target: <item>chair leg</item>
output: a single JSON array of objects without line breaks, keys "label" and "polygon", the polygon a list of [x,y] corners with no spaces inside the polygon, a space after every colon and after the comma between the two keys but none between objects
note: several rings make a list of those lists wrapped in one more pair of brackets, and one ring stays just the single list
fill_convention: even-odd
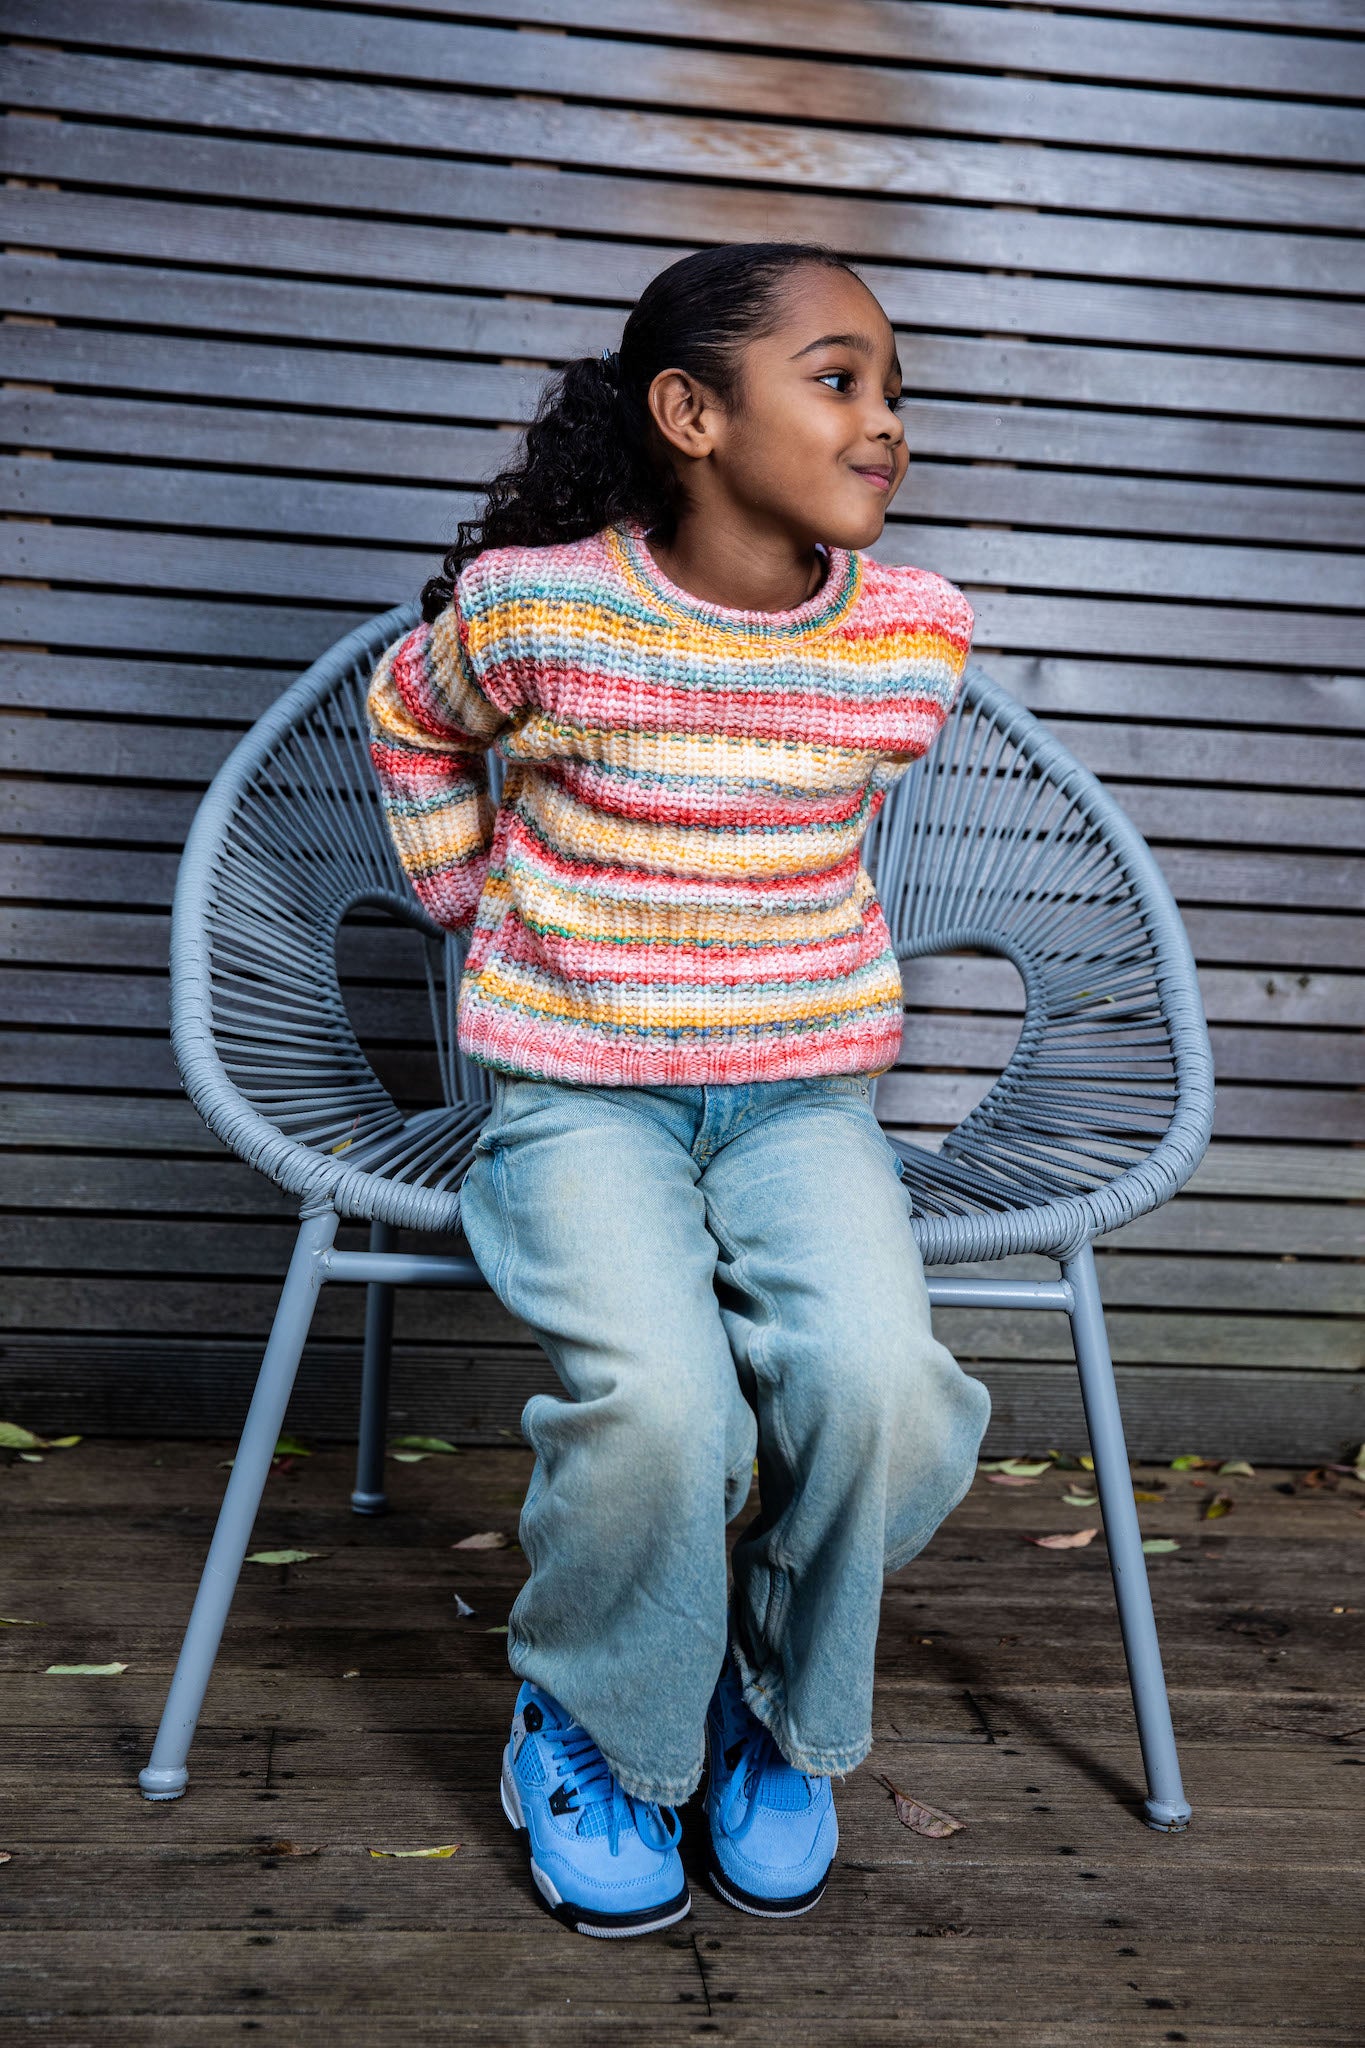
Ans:
[{"label": "chair leg", "polygon": [[331,1207],[303,1212],[295,1247],[149,1763],[139,1775],[139,1785],[148,1799],[162,1801],[179,1798],[188,1783],[187,1757],[286,1411],[324,1273],[321,1259],[334,1242],[339,1219]]},{"label": "chair leg", "polygon": [[1062,1264],[1063,1274],[1075,1293],[1071,1321],[1084,1407],[1148,1787],[1145,1809],[1147,1824],[1162,1831],[1182,1831],[1192,1815],[1182,1784],[1110,1352],[1092,1249],[1088,1244]]},{"label": "chair leg", "polygon": [[[367,1288],[361,1402],[356,1480],[350,1501],[355,1514],[378,1515],[387,1509],[384,1460],[389,1396],[390,1361],[394,1311],[393,1286],[372,1281]],[[371,1225],[369,1250],[382,1253],[392,1247],[393,1229],[378,1220]]]}]

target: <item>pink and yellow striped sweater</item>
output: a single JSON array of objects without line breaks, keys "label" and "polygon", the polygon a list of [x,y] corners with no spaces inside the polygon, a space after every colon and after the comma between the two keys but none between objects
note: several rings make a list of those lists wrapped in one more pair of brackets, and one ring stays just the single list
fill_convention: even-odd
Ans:
[{"label": "pink and yellow striped sweater", "polygon": [[[900,970],[859,845],[892,784],[939,733],[961,681],[973,624],[967,599],[938,575],[830,546],[824,582],[810,599],[788,612],[744,612],[701,601],[672,583],[653,560],[640,525],[630,521],[568,545],[489,549],[465,566],[447,610],[389,647],[376,665],[368,696],[370,744],[387,819],[402,863],[430,917],[448,929],[472,928],[456,1012],[460,1047],[477,1062],[513,1074],[603,1085],[715,1084],[885,1070],[897,1060],[903,1026]],[[491,803],[484,750],[495,745],[507,765],[500,804]]]}]

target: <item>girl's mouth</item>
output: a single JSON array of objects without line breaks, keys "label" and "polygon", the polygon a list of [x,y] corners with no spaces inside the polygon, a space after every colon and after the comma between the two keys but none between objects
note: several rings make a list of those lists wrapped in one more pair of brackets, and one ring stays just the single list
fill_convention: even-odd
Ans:
[{"label": "girl's mouth", "polygon": [[891,483],[891,473],[886,471],[873,468],[855,468],[855,473],[883,492],[888,491]]}]

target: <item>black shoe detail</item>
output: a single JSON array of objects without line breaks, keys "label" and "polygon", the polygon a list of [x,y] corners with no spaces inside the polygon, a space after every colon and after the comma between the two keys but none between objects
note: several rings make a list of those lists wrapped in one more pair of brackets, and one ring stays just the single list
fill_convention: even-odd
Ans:
[{"label": "black shoe detail", "polygon": [[690,1910],[691,1901],[689,1889],[685,1881],[682,1889],[674,1899],[666,1903],[621,1914],[613,1914],[564,1902],[549,1910],[554,1918],[575,1931],[586,1934],[621,1935],[650,1932],[653,1927],[670,1924]]},{"label": "black shoe detail", "polygon": [[549,1796],[549,1811],[557,1816],[574,1815],[580,1810],[571,1802],[577,1797],[575,1788],[559,1785]]},{"label": "black shoe detail", "polygon": [[542,1712],[534,1702],[529,1702],[523,1712],[522,1719],[525,1730],[530,1733],[535,1733],[540,1731],[544,1724],[544,1718]]},{"label": "black shoe detail", "polygon": [[732,1906],[760,1917],[794,1917],[810,1910],[818,1903],[826,1889],[828,1870],[816,1886],[805,1893],[784,1898],[768,1898],[749,1893],[713,1865],[708,1871],[710,1883],[719,1896]]}]

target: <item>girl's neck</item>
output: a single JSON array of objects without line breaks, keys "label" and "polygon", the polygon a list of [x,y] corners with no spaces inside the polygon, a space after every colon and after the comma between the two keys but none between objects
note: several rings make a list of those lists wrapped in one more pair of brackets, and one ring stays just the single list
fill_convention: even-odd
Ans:
[{"label": "girl's neck", "polygon": [[709,522],[706,534],[681,524],[669,544],[648,537],[645,543],[655,564],[669,581],[701,602],[739,611],[785,613],[805,604],[818,592],[828,572],[829,557],[817,547],[806,551],[778,536],[757,538],[738,529],[728,531]]}]

